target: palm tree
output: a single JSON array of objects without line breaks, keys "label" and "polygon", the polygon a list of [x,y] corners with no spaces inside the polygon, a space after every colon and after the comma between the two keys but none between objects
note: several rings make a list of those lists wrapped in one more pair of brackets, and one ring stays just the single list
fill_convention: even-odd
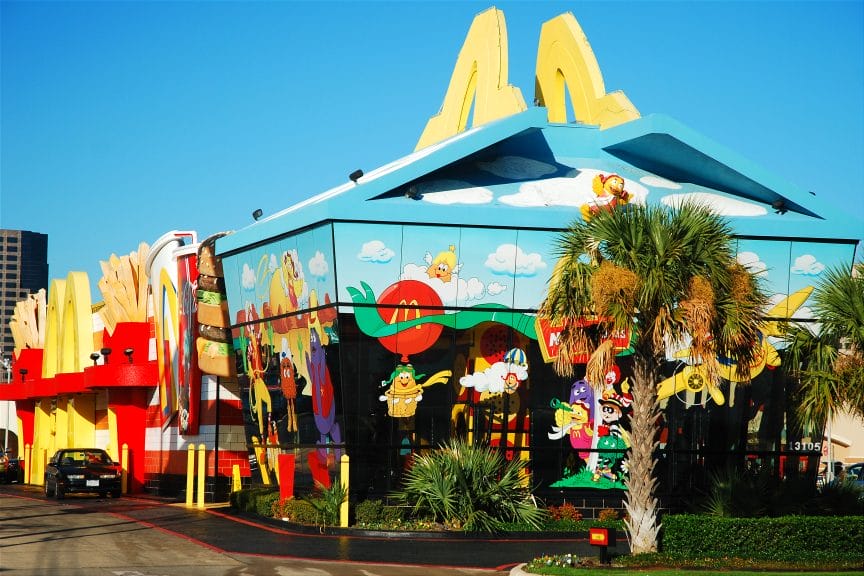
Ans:
[{"label": "palm tree", "polygon": [[[633,352],[631,445],[628,456],[629,475],[626,481],[627,531],[633,553],[656,552],[659,527],[653,452],[657,445],[658,400],[656,388],[667,347],[689,343],[691,360],[704,366],[710,379],[719,379],[716,358],[719,351],[739,363],[741,375],[752,360],[760,322],[760,311],[767,300],[753,275],[736,262],[730,225],[704,207],[686,203],[674,208],[631,206],[601,212],[586,222],[577,221],[558,239],[558,260],[539,314],[563,328],[560,351],[555,367],[559,374],[569,376],[573,370],[572,357],[577,353],[590,353],[586,374],[596,387],[614,360],[611,343],[602,336],[613,330],[628,330],[637,335]],[[601,323],[594,327],[580,320],[590,316]]]},{"label": "palm tree", "polygon": [[864,263],[858,263],[850,274],[848,268],[839,267],[829,268],[818,282],[813,294],[813,310],[820,323],[817,328],[796,324],[788,326],[784,335],[787,342],[785,368],[798,382],[796,414],[799,424],[806,429],[821,430],[837,412],[845,411],[864,419]]}]

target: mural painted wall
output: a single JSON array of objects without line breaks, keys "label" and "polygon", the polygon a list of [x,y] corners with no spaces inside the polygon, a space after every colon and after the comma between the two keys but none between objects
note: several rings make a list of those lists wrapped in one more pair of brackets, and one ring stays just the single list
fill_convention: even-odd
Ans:
[{"label": "mural painted wall", "polygon": [[[535,314],[555,262],[554,249],[558,231],[338,222],[226,258],[226,280],[243,286],[244,302],[231,301],[245,310],[236,317],[235,339],[243,356],[248,389],[247,430],[267,481],[278,481],[277,455],[310,445],[296,474],[322,478],[335,473],[335,460],[342,451],[363,454],[364,426],[382,451],[394,454],[385,464],[391,471],[390,486],[412,453],[455,434],[501,447],[508,456],[532,460],[533,481],[551,488],[623,488],[627,472],[628,420],[630,411],[628,335],[613,335],[620,356],[617,368],[599,385],[581,377],[566,383],[551,370],[555,331],[536,322]],[[777,379],[780,360],[777,319],[810,320],[807,302],[818,275],[827,267],[851,263],[854,246],[845,244],[738,239],[738,260],[759,274],[773,296],[764,327],[763,354],[751,368],[752,386],[736,382],[730,366],[720,387],[708,387],[699,367],[686,365],[686,350],[668,350],[667,377],[658,388],[666,412],[662,446],[671,448],[675,442],[702,449],[730,442],[744,450],[788,450],[785,411],[777,409],[785,397],[785,384]],[[317,285],[307,290],[300,281],[315,264]],[[373,469],[359,476],[374,483]],[[741,426],[748,432],[739,439]]]}]

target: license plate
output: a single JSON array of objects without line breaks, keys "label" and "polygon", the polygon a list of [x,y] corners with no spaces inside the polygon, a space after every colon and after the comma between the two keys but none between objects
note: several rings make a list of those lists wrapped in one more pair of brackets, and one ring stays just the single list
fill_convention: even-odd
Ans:
[{"label": "license plate", "polygon": [[99,480],[86,480],[86,486],[91,487],[98,487],[99,485]]}]

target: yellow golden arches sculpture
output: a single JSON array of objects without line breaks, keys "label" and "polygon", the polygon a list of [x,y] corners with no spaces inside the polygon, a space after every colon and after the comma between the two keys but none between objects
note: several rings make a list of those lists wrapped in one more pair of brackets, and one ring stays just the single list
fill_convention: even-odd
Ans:
[{"label": "yellow golden arches sculpture", "polygon": [[[506,25],[502,11],[491,8],[475,16],[459,55],[440,111],[430,118],[416,146],[417,150],[456,135],[466,129],[473,105],[473,127],[527,110],[520,88],[508,84],[508,51]],[[565,13],[542,25],[537,57],[535,95],[537,104],[547,108],[549,122],[567,122],[567,93],[573,102],[575,121],[607,128],[639,118],[639,112],[622,91],[607,94],[597,60],[581,28],[571,13]]]},{"label": "yellow golden arches sculpture", "polygon": [[508,58],[506,25],[503,12],[493,7],[475,16],[461,49],[440,111],[430,118],[417,144],[416,150],[458,134],[466,129],[473,102],[473,127],[526,110],[527,106],[518,87],[508,84]]},{"label": "yellow golden arches sculpture", "polygon": [[536,68],[536,100],[539,105],[547,107],[549,122],[563,123],[567,121],[566,97],[565,88],[570,95],[576,121],[607,128],[639,118],[639,112],[622,91],[606,93],[603,78],[597,61],[585,35],[572,13],[565,13],[547,22],[542,26],[538,48]]}]

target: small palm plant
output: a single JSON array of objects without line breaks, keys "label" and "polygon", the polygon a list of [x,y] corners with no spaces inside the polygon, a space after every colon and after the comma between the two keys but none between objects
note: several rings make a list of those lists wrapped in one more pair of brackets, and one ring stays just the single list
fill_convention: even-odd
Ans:
[{"label": "small palm plant", "polygon": [[485,446],[474,446],[462,439],[443,444],[439,449],[415,456],[411,468],[406,472],[401,489],[392,495],[396,501],[413,506],[415,514],[427,515],[446,525],[470,531],[498,531],[507,522],[523,523],[538,529],[546,517],[546,512],[536,506],[523,480],[527,463],[518,459],[507,462],[498,450]]},{"label": "small palm plant", "polygon": [[320,525],[324,526],[331,525],[336,525],[339,521],[340,507],[347,497],[348,491],[340,482],[335,482],[328,488],[316,482],[316,490],[312,497],[306,499],[315,510]]}]

